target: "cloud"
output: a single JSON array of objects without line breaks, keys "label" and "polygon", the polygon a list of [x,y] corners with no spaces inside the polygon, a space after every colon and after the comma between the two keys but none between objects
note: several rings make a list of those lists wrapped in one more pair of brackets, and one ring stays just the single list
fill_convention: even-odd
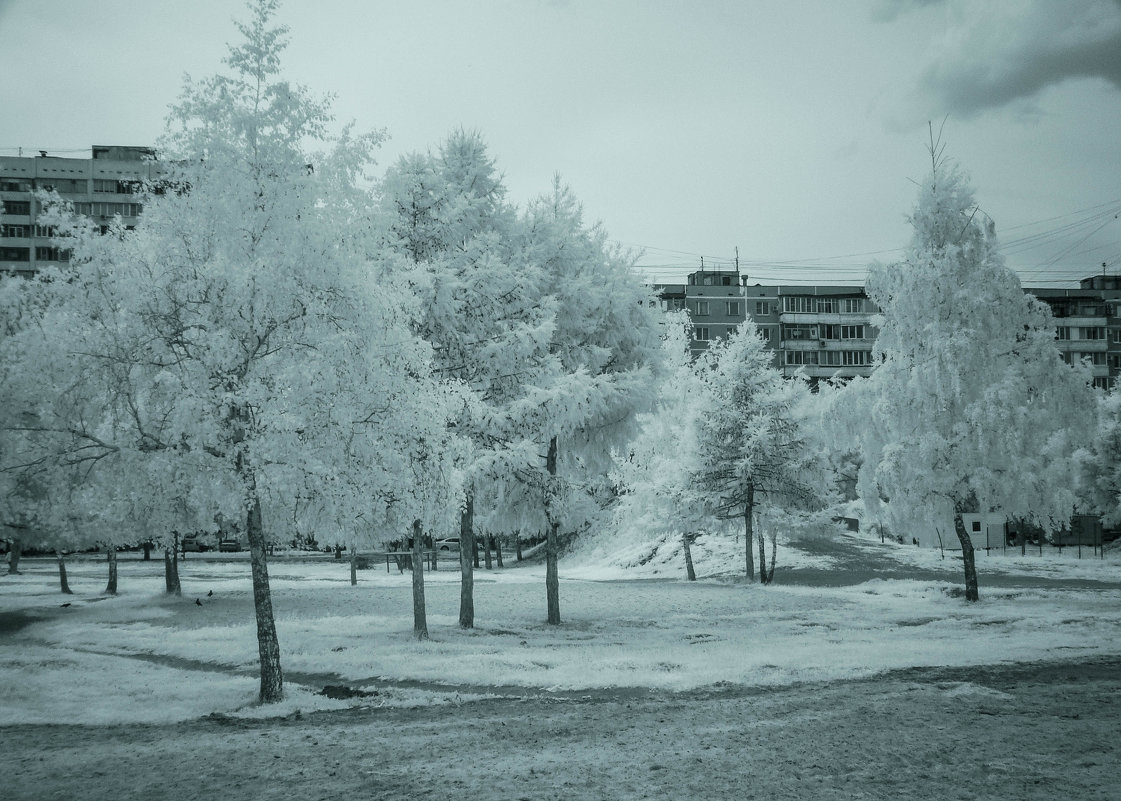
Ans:
[{"label": "cloud", "polygon": [[1088,0],[1004,2],[981,6],[973,3],[932,0],[899,0],[894,6],[897,15],[918,5],[941,4],[947,24],[944,35],[935,42],[932,56],[919,78],[918,90],[932,99],[941,112],[966,117],[1032,98],[1047,87],[1077,78],[1102,78],[1121,90],[1121,0]]}]

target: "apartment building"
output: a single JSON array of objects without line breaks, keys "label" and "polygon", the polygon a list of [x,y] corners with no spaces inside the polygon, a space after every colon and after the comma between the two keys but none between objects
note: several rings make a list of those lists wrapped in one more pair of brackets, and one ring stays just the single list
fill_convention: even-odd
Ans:
[{"label": "apartment building", "polygon": [[[664,309],[687,309],[693,329],[691,348],[696,356],[750,317],[755,323],[759,334],[774,352],[774,365],[790,377],[800,370],[813,381],[828,378],[849,378],[871,374],[874,342],[878,332],[872,322],[879,311],[860,285],[810,286],[752,284],[736,269],[703,269],[688,276],[687,283],[656,286]],[[1106,390],[1115,386],[1121,375],[1121,276],[1094,276],[1082,280],[1078,289],[1024,288],[1028,292],[1049,305],[1056,323],[1056,345],[1067,363],[1083,360],[1089,364],[1095,386]]]},{"label": "apartment building", "polygon": [[52,231],[38,222],[42,209],[35,193],[52,189],[73,203],[76,211],[89,217],[106,228],[114,217],[120,217],[126,225],[133,225],[143,208],[134,195],[140,184],[158,177],[161,171],[153,150],[145,147],[94,145],[89,158],[55,157],[43,150],[34,156],[0,156],[0,272],[29,275],[45,266],[67,261],[70,254],[51,243]]},{"label": "apartment building", "polygon": [[735,268],[703,269],[688,276],[686,284],[656,286],[664,310],[686,309],[693,327],[691,349],[696,356],[749,318],[753,320],[761,337],[774,352],[774,364],[788,375],[801,371],[812,379],[866,375],[870,372],[872,347],[876,332],[870,322],[877,311],[860,286],[801,286],[748,284],[748,278]]}]

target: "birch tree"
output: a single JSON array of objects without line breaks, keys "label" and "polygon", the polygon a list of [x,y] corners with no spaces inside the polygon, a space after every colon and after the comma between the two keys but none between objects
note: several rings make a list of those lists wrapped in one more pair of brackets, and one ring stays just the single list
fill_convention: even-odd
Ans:
[{"label": "birch tree", "polygon": [[863,461],[858,482],[866,507],[873,509],[886,497],[890,516],[904,526],[919,514],[950,518],[962,551],[966,600],[979,599],[973,543],[963,522],[962,513],[999,511],[1008,516],[1033,520],[1048,529],[1063,525],[1072,511],[1075,496],[1069,482],[1053,481],[1056,471],[1069,472],[1071,443],[1084,439],[1078,429],[1093,420],[1093,395],[1084,372],[1063,362],[1054,344],[1054,328],[1047,306],[1023,292],[1017,276],[1005,265],[997,247],[995,227],[977,204],[965,176],[946,160],[932,138],[930,174],[921,182],[918,200],[910,220],[915,233],[903,261],[870,268],[867,290],[884,314],[875,348],[880,360],[871,378],[851,384],[862,435]]}]

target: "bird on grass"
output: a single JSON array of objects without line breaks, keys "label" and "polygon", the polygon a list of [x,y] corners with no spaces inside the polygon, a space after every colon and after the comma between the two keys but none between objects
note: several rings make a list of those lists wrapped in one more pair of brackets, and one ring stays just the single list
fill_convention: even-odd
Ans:
[{"label": "bird on grass", "polygon": [[70,607],[71,605],[71,603],[69,602],[59,605],[63,608]]},{"label": "bird on grass", "polygon": [[210,597],[214,595],[212,588],[209,592],[208,590],[207,596]]},{"label": "bird on grass", "polygon": [[201,600],[197,598],[195,600],[195,604],[199,606],[203,605],[202,604]]}]

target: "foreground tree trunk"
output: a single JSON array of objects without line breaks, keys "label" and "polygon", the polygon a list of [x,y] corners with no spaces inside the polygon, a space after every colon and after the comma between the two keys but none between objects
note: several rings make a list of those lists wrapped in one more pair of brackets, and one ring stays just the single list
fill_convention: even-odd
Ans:
[{"label": "foreground tree trunk", "polygon": [[118,575],[117,568],[117,557],[116,548],[110,544],[107,555],[108,559],[108,582],[105,591],[106,594],[117,595],[117,579]]},{"label": "foreground tree trunk", "polygon": [[250,476],[251,503],[247,517],[247,535],[250,551],[252,580],[260,664],[260,688],[259,699],[261,703],[273,703],[283,699],[283,680],[280,659],[280,652],[271,602],[271,593],[267,565],[267,545],[263,528],[260,503],[252,476]]},{"label": "foreground tree trunk", "polygon": [[561,621],[559,597],[559,579],[557,563],[559,550],[558,533],[559,522],[555,516],[555,481],[557,470],[557,439],[554,435],[550,440],[547,455],[547,471],[550,477],[550,484],[545,501],[547,522],[546,559],[547,623],[551,625],[559,625]]},{"label": "foreground tree trunk", "polygon": [[168,594],[181,595],[181,585],[178,570],[178,562],[177,549],[173,547],[164,549],[165,575],[165,592]]},{"label": "foreground tree trunk", "polygon": [[959,509],[955,509],[954,516],[954,525],[962,550],[966,589],[965,596],[967,601],[974,602],[979,601],[978,582],[976,570],[974,546],[964,524],[962,513]]},{"label": "foreground tree trunk", "polygon": [[22,542],[20,538],[16,537],[11,540],[8,571],[9,575],[15,575],[20,573],[19,568],[19,563],[22,553]]},{"label": "foreground tree trunk", "polygon": [[696,581],[696,576],[691,555],[691,547],[689,534],[683,532],[682,539],[687,576],[688,581]]},{"label": "foreground tree trunk", "polygon": [[56,550],[56,555],[58,566],[61,592],[64,594],[73,594],[68,584],[67,573],[64,556],[62,552]]},{"label": "foreground tree trunk", "polygon": [[754,487],[749,484],[747,498],[744,511],[745,533],[745,558],[746,576],[750,582],[755,582],[755,576],[753,554],[754,540],[753,533],[753,513]]},{"label": "foreground tree trunk", "polygon": [[420,519],[413,521],[412,530],[412,579],[414,622],[414,637],[418,640],[427,640],[429,636],[427,631],[424,585],[424,569],[422,529]]},{"label": "foreground tree trunk", "polygon": [[461,512],[460,525],[460,544],[459,557],[461,572],[461,583],[459,621],[459,627],[469,629],[474,627],[473,581],[473,570],[474,562],[472,555],[475,550],[475,536],[473,526],[473,495],[468,492],[465,505]]}]

